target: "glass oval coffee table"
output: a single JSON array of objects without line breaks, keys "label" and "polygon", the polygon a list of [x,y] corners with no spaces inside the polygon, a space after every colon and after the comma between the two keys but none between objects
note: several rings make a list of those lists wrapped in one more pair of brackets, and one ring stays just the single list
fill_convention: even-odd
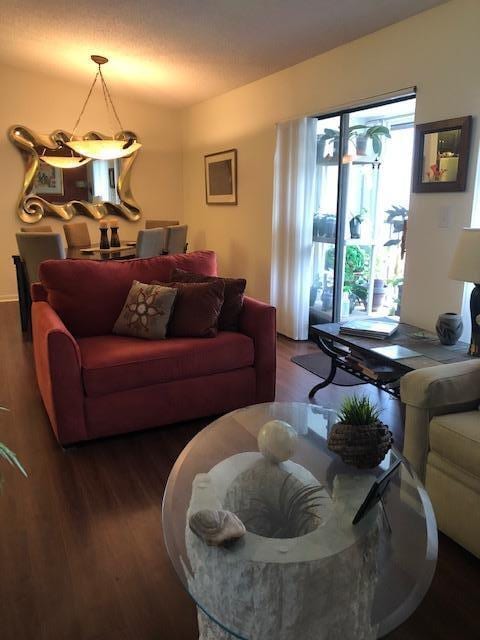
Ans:
[{"label": "glass oval coffee table", "polygon": [[[393,448],[377,469],[361,470],[345,465],[327,446],[328,432],[337,419],[336,411],[304,403],[266,403],[237,410],[213,422],[191,441],[178,458],[169,477],[163,501],[163,531],[168,554],[181,581],[197,605],[201,640],[236,638],[243,640],[316,640],[327,639],[358,640],[383,637],[407,619],[425,596],[434,574],[437,555],[437,528],[429,497],[405,459]],[[189,516],[203,509],[221,509],[233,512],[246,524],[246,535],[225,546],[209,546],[189,528]],[[258,452],[257,435],[262,426],[270,420],[284,420],[298,432],[297,448],[289,460],[274,465]],[[401,459],[401,464],[391,478],[381,501],[375,504],[356,525],[351,522],[376,479]],[[314,487],[309,509],[302,511],[301,500]]]}]

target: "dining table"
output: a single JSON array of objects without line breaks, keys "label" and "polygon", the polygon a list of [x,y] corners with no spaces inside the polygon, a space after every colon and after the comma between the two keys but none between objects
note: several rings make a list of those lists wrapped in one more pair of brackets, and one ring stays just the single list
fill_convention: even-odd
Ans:
[{"label": "dining table", "polygon": [[100,245],[97,243],[84,248],[74,247],[70,247],[66,249],[66,258],[71,259],[104,260],[132,259],[136,257],[136,241],[128,241],[123,243],[118,247],[112,247],[108,249],[100,249]]}]

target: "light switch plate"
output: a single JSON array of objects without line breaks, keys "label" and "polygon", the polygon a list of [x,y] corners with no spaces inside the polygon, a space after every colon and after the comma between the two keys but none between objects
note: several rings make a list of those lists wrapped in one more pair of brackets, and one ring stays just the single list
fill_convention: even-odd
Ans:
[{"label": "light switch plate", "polygon": [[444,206],[439,208],[438,215],[438,228],[442,228],[445,229],[450,228],[451,224],[451,208]]}]

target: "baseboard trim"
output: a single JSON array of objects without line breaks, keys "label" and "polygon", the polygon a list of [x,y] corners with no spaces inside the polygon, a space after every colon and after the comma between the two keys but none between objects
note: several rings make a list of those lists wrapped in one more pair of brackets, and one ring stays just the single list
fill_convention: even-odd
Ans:
[{"label": "baseboard trim", "polygon": [[3,302],[18,302],[18,296],[12,295],[0,295],[0,303]]}]

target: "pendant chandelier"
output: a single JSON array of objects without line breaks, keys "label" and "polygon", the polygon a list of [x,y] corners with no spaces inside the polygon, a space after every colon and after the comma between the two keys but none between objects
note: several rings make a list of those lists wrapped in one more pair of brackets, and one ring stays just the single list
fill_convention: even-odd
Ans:
[{"label": "pendant chandelier", "polygon": [[[111,160],[128,156],[138,150],[141,146],[135,138],[131,137],[127,139],[115,137],[104,139],[88,139],[74,140],[75,134],[97,81],[99,79],[101,85],[107,111],[110,117],[118,123],[120,132],[124,131],[114,105],[104,78],[102,73],[101,66],[107,63],[108,59],[102,56],[92,54],[91,58],[94,63],[98,65],[98,69],[73,130],[70,141],[66,142],[67,146],[85,159]],[[79,166],[85,162],[74,164],[74,166]]]}]

